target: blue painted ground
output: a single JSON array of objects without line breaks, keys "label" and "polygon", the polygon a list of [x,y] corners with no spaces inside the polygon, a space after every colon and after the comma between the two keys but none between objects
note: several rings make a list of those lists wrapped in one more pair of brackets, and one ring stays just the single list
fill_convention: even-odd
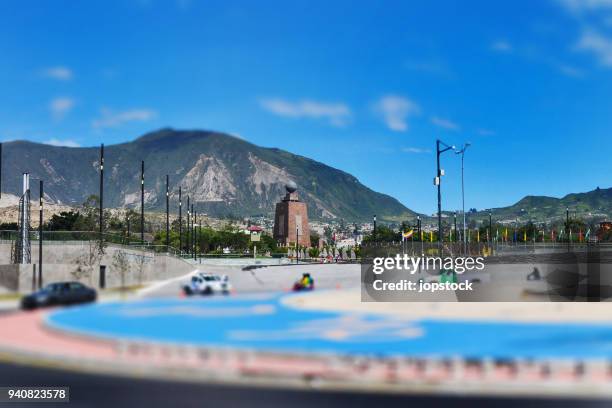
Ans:
[{"label": "blue painted ground", "polygon": [[503,358],[612,358],[612,325],[467,322],[432,320],[413,321],[377,315],[347,314],[297,310],[280,303],[280,294],[238,297],[149,300],[133,302],[95,304],[82,307],[67,308],[53,312],[47,318],[47,324],[58,329],[104,337],[138,339],[186,344],[256,349],[260,350],[308,352],[327,352],[376,356],[389,356],[394,355],[480,358],[484,357]]}]

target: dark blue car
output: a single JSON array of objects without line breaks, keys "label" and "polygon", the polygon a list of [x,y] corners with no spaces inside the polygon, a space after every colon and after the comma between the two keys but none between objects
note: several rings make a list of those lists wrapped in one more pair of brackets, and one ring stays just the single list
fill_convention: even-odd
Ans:
[{"label": "dark blue car", "polygon": [[29,310],[41,307],[60,305],[65,305],[94,302],[97,298],[97,294],[95,290],[86,286],[79,282],[57,282],[46,285],[44,288],[23,297],[21,301],[21,308],[25,310]]}]

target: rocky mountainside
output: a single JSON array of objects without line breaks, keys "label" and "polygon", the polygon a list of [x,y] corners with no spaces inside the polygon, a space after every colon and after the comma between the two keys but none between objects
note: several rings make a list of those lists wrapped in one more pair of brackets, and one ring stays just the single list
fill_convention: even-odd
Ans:
[{"label": "rocky mountainside", "polygon": [[[298,183],[300,198],[308,203],[310,216],[315,219],[343,218],[348,221],[369,220],[374,213],[382,220],[400,219],[416,214],[392,197],[372,191],[349,174],[316,161],[275,148],[264,148],[225,134],[206,131],[181,131],[170,129],[164,129],[144,135],[132,142],[105,147],[105,205],[111,207],[140,207],[140,162],[145,160],[145,209],[162,211],[165,207],[165,175],[170,174],[171,197],[171,210],[176,211],[179,185],[183,187],[184,196],[189,195],[199,211],[220,217],[232,215],[238,216],[271,215],[275,204],[284,193],[284,184],[291,180]],[[89,195],[98,193],[99,175],[99,148],[58,147],[23,141],[4,143],[3,191],[18,195],[21,189],[21,174],[28,171],[34,179],[44,179],[46,199],[59,204],[68,205],[81,204]],[[32,180],[33,197],[37,192],[37,182]]]}]

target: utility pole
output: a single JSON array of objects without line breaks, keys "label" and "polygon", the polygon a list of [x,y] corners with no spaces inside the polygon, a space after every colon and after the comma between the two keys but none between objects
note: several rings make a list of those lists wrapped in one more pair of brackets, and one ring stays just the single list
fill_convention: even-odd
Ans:
[{"label": "utility pole", "polygon": [[190,253],[190,246],[191,236],[190,238],[191,230],[191,221],[190,198],[191,197],[187,196],[187,228],[186,245],[187,255],[191,254]]},{"label": "utility pole", "polygon": [[567,239],[568,244],[567,247],[567,251],[570,252],[570,245],[571,247],[570,238],[571,238],[569,234],[570,227],[569,220],[569,207],[566,207],[566,231],[565,231],[568,238]]},{"label": "utility pole", "polygon": [[182,254],[182,189],[180,185],[179,188],[179,255]]},{"label": "utility pole", "polygon": [[200,222],[198,225],[198,254],[201,259],[201,257],[202,247],[201,228],[202,220],[200,220]]},{"label": "utility pole", "polygon": [[44,195],[43,188],[43,180],[40,180],[39,183],[39,256],[38,279],[38,289],[42,288],[43,279],[42,275],[43,263],[43,199]]},{"label": "utility pole", "polygon": [[465,143],[460,151],[455,151],[456,154],[461,154],[461,175],[462,197],[462,201],[463,223],[463,235],[464,249],[464,253],[467,253],[467,236],[466,232],[467,228],[466,221],[465,205],[464,174],[464,159],[465,151],[472,145],[469,143]]},{"label": "utility pole", "polygon": [[103,235],[103,230],[104,222],[103,218],[104,200],[104,144],[101,144],[100,153],[100,177],[99,184],[100,182],[99,191],[99,222],[100,240],[102,243]]},{"label": "utility pole", "polygon": [[19,244],[16,243],[16,263],[23,264],[27,264],[31,263],[31,244],[29,231],[30,225],[30,198],[31,194],[30,189],[30,177],[29,173],[23,173],[23,194],[20,200],[19,229]]},{"label": "utility pole", "polygon": [[[441,188],[441,178],[444,174],[444,170],[440,168],[440,155],[445,152],[449,150],[454,150],[456,146],[450,146],[438,139],[436,142],[436,153],[437,171],[436,176],[434,179],[434,183],[437,187],[437,196],[438,218],[438,245],[440,250],[442,248],[443,234],[442,227]],[[444,148],[440,149],[442,145]]]},{"label": "utility pole", "polygon": [[491,247],[492,241],[492,212],[493,211],[489,210],[489,227],[488,242],[490,247]]},{"label": "utility pole", "polygon": [[373,235],[374,241],[376,241],[377,225],[377,217],[375,214],[373,217]]},{"label": "utility pole", "polygon": [[130,220],[129,211],[126,211],[126,215],[127,233],[127,244],[129,247],[130,243],[130,234],[131,236]]},{"label": "utility pole", "polygon": [[2,150],[2,143],[0,143],[0,198],[1,200],[2,190],[2,155],[3,157]]},{"label": "utility pole", "polygon": [[195,225],[197,221],[197,216],[195,211],[194,204],[192,204],[192,206],[191,211],[193,215],[192,224],[191,244],[191,248],[193,257],[195,260]]},{"label": "utility pole", "polygon": [[455,212],[454,215],[454,233],[453,240],[451,241],[456,242],[457,240],[457,212]]},{"label": "utility pole", "polygon": [[144,168],[145,170],[144,163],[144,159],[141,163],[141,218],[140,222],[141,226],[141,245],[144,245],[144,190]]},{"label": "utility pole", "polygon": [[167,250],[169,253],[170,243],[170,239],[169,232],[170,234],[169,215],[169,175],[166,175],[166,244]]}]

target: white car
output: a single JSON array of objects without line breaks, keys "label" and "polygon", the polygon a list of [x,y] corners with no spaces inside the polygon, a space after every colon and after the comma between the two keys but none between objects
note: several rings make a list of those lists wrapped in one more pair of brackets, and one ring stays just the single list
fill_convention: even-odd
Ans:
[{"label": "white car", "polygon": [[221,276],[209,273],[197,272],[192,276],[189,284],[183,286],[183,290],[186,295],[195,295],[193,294],[210,295],[220,293],[225,295],[229,294],[232,288],[227,275]]}]

